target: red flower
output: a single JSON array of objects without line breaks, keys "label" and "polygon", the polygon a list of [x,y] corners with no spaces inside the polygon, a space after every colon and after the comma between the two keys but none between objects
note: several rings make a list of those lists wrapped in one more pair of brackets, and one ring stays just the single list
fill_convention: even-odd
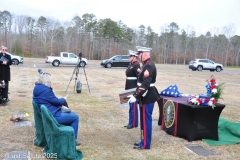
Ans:
[{"label": "red flower", "polygon": [[209,81],[212,83],[215,83],[216,82],[215,78],[213,78]]},{"label": "red flower", "polygon": [[217,100],[216,102],[216,99],[214,99],[212,100],[213,104],[216,104]]},{"label": "red flower", "polygon": [[197,100],[201,106],[202,103],[202,100],[199,98],[197,98]]},{"label": "red flower", "polygon": [[205,102],[209,103],[207,102],[209,102],[209,98],[205,98]]},{"label": "red flower", "polygon": [[213,89],[217,87],[214,85],[209,86],[212,88],[210,89]]}]

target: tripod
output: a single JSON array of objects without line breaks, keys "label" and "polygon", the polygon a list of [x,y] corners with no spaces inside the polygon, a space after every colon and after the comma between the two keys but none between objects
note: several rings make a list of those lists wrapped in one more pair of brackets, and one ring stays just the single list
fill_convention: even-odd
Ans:
[{"label": "tripod", "polygon": [[70,80],[66,90],[65,93],[66,93],[71,81],[72,81],[72,79],[75,73],[76,76],[75,79],[74,91],[76,87],[76,92],[79,93],[81,93],[82,85],[81,81],[80,83],[81,75],[79,74],[81,70],[81,73],[83,69],[84,73],[87,83],[89,91],[90,94],[90,89],[89,87],[87,78],[85,70],[85,65],[82,66],[80,65],[82,61],[81,62],[81,58],[79,58],[78,62],[74,69]]}]

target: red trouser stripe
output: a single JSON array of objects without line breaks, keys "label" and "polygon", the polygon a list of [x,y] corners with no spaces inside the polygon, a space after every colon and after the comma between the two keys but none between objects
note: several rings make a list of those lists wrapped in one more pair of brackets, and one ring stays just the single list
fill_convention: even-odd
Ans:
[{"label": "red trouser stripe", "polygon": [[143,135],[144,139],[143,137],[144,143],[143,144],[143,148],[146,148],[146,138],[147,140],[146,133],[146,129],[147,131],[146,126],[146,109],[145,111],[146,106],[144,103],[142,106],[142,114],[143,120],[142,118],[143,124]]},{"label": "red trouser stripe", "polygon": [[134,102],[133,107],[134,112],[133,115],[133,127],[136,127],[136,104],[138,103]]},{"label": "red trouser stripe", "polygon": [[174,124],[175,122],[174,127],[174,136],[177,136],[177,132],[178,120],[178,104],[176,101],[175,106],[175,120]]}]

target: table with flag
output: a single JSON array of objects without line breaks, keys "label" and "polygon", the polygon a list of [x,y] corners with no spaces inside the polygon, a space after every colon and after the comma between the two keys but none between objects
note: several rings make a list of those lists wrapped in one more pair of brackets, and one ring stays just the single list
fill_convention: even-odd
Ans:
[{"label": "table with flag", "polygon": [[159,110],[159,117],[158,124],[161,125],[161,129],[166,131],[167,134],[184,138],[191,142],[191,141],[195,140],[204,139],[209,139],[218,140],[218,121],[221,113],[225,106],[225,105],[218,103],[214,109],[210,106],[194,105],[187,103],[187,99],[190,97],[184,96],[180,97],[176,97],[164,96],[160,94],[160,99],[158,100]]}]

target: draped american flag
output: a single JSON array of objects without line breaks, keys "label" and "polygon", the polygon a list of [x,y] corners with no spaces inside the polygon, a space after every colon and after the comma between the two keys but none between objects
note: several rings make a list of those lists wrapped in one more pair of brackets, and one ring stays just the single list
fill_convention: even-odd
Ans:
[{"label": "draped american flag", "polygon": [[173,97],[182,97],[181,93],[178,91],[178,87],[175,85],[171,85],[165,89],[164,90],[160,92],[160,96],[161,95]]}]

